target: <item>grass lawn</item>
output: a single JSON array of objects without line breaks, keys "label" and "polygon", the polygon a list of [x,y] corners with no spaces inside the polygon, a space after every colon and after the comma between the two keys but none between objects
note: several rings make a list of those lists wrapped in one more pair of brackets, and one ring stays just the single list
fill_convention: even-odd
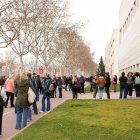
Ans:
[{"label": "grass lawn", "polygon": [[65,102],[65,103],[58,107],[47,115],[42,118],[32,125],[27,129],[26,129],[14,138],[12,139],[15,140],[140,140],[140,100],[70,100]]}]

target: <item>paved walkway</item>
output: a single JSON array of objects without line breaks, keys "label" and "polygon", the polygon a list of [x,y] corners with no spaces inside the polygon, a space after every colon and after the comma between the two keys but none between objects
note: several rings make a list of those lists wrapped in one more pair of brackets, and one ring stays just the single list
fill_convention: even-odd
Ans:
[{"label": "paved walkway", "polygon": [[[20,132],[20,131],[15,129],[16,115],[14,112],[14,108],[7,107],[9,108],[4,109],[3,121],[3,125],[2,136],[0,136],[0,140],[7,140],[11,139],[12,136]],[[69,91],[65,92],[64,90],[63,92],[63,98],[51,98],[51,110],[52,110],[56,107],[61,104],[65,101],[69,99],[72,99],[72,93]],[[87,93],[85,94],[78,94],[78,99],[94,99],[92,93]],[[38,115],[34,115],[34,114],[32,115],[33,121],[32,119],[29,123],[28,121],[28,126],[35,122],[36,121],[44,115],[46,113],[39,113]],[[111,99],[118,99],[119,97],[119,93],[115,92],[117,93],[112,92],[111,95]],[[40,95],[40,102],[38,102],[38,107],[40,111],[41,108],[41,103],[42,95]],[[103,99],[106,99],[106,95],[104,92],[104,96]],[[135,99],[135,94],[133,94],[133,99]],[[97,98],[95,99],[98,99],[98,95],[97,93]]]}]

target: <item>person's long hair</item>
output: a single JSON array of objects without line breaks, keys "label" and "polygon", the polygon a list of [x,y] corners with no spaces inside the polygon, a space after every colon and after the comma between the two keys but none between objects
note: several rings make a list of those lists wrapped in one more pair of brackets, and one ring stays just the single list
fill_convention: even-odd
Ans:
[{"label": "person's long hair", "polygon": [[21,73],[20,76],[20,82],[22,80],[26,80],[27,78],[27,77],[25,73]]}]

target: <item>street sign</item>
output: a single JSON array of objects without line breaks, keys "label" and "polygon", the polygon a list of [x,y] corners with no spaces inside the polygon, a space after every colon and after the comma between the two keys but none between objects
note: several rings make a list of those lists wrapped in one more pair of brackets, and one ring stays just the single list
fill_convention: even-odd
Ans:
[{"label": "street sign", "polygon": [[44,73],[44,69],[43,66],[40,66],[39,69],[39,74],[43,74]]}]

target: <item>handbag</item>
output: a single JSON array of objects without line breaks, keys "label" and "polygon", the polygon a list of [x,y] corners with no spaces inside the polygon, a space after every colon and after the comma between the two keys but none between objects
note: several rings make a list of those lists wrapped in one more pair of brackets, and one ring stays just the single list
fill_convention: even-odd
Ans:
[{"label": "handbag", "polygon": [[29,104],[33,104],[35,100],[36,97],[34,92],[31,87],[29,87],[28,92],[28,100]]},{"label": "handbag", "polygon": [[49,91],[54,91],[54,85],[52,84],[50,84],[49,89]]}]

